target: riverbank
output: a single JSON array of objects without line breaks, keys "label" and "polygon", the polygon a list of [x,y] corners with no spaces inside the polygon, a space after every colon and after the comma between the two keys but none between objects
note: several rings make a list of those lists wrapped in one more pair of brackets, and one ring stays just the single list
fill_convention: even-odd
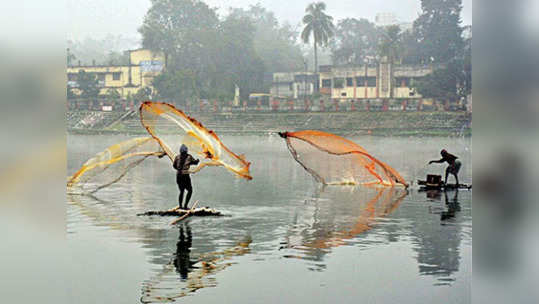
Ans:
[{"label": "riverbank", "polygon": [[[471,136],[471,114],[462,112],[314,112],[310,113],[298,112],[261,112],[239,112],[237,113],[193,113],[192,116],[199,120],[203,125],[219,134],[261,134],[282,131],[313,129],[339,134],[353,134],[360,135],[364,134],[386,136]],[[81,114],[71,112],[68,116],[67,132],[75,134],[147,134],[146,130],[141,126],[139,116],[135,113],[122,119],[116,119],[118,115],[113,113],[100,114],[104,120],[109,120],[109,124],[100,123],[97,128],[91,127],[82,127],[74,121],[69,122],[69,117],[96,116],[90,112]],[[171,124],[164,124],[163,127],[173,133],[176,127]]]}]

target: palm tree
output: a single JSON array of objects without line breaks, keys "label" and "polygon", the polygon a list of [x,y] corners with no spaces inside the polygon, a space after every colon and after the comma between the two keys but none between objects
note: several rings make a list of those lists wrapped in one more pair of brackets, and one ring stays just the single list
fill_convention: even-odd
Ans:
[{"label": "palm tree", "polygon": [[327,46],[329,39],[334,33],[333,17],[325,14],[326,4],[323,2],[310,3],[305,10],[306,14],[303,18],[303,22],[305,26],[301,34],[301,37],[304,43],[309,43],[311,33],[315,41],[314,42],[315,72],[319,71],[318,70],[317,49],[317,45]]}]

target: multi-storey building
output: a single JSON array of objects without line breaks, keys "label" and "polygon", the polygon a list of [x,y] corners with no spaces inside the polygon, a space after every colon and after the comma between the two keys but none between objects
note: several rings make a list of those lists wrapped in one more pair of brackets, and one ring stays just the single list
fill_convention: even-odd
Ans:
[{"label": "multi-storey building", "polygon": [[418,66],[398,65],[387,63],[382,63],[375,65],[353,66],[321,66],[319,75],[320,87],[320,93],[327,96],[332,99],[336,99],[340,100],[347,99],[417,99],[422,97],[415,90],[414,83],[421,78],[432,72],[432,67],[428,66]]},{"label": "multi-storey building", "polygon": [[75,94],[80,94],[77,81],[79,70],[96,75],[98,80],[98,85],[100,89],[99,95],[103,95],[107,94],[109,89],[113,89],[117,91],[123,99],[134,94],[140,89],[146,87],[152,88],[152,84],[153,78],[159,74],[164,69],[165,63],[163,55],[154,53],[146,49],[138,49],[134,50],[129,50],[129,63],[126,65],[82,65],[68,66],[67,71],[68,87],[72,88]]}]

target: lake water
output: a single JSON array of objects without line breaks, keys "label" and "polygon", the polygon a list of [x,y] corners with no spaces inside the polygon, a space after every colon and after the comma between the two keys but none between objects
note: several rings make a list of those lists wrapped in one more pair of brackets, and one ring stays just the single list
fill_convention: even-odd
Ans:
[{"label": "lake water", "polygon": [[[472,191],[419,192],[415,183],[418,178],[424,179],[427,173],[442,174],[446,165],[426,165],[428,160],[440,158],[439,151],[443,148],[460,157],[463,165],[459,177],[462,183],[471,183],[471,138],[375,137],[349,138],[395,169],[408,181],[415,181],[410,190],[343,186],[320,187],[304,169],[294,161],[282,139],[274,135],[247,136],[221,136],[223,142],[236,154],[244,153],[251,166],[252,181],[235,178],[223,168],[206,168],[192,177],[194,191],[191,204],[198,199],[200,205],[213,207],[224,213],[224,217],[191,217],[177,226],[168,225],[175,218],[136,215],[149,210],[164,210],[176,206],[178,193],[174,172],[168,159],[149,159],[128,173],[119,184],[101,190],[93,197],[67,194],[67,225],[71,278],[69,285],[69,300],[73,303],[408,303],[471,303],[472,235]],[[89,158],[113,144],[129,138],[124,136],[68,135],[68,173],[72,174]]]}]

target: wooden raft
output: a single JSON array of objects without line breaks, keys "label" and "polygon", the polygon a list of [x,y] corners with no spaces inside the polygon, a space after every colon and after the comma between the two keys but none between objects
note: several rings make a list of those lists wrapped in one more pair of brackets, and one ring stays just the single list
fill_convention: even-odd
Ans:
[{"label": "wooden raft", "polygon": [[189,213],[190,216],[222,216],[223,214],[215,209],[207,207],[201,207],[193,209],[181,209],[177,208],[166,210],[147,211],[147,212],[137,214],[137,216],[179,216],[183,216]]},{"label": "wooden raft", "polygon": [[462,189],[468,189],[468,190],[472,188],[472,185],[464,184],[462,184],[462,183],[457,186],[456,184],[445,184],[442,180],[442,176],[440,175],[428,174],[426,180],[418,180],[417,183],[421,186],[419,191],[424,190],[439,190]]}]

